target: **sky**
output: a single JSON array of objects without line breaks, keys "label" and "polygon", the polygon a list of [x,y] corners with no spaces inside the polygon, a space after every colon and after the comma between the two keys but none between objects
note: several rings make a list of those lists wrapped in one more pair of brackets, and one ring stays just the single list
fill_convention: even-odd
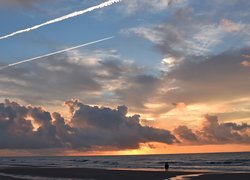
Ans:
[{"label": "sky", "polygon": [[105,155],[154,154],[250,151],[250,11],[250,1],[246,0],[120,0],[114,1],[106,6],[54,23],[48,24],[36,29],[2,38],[17,31],[29,28],[74,12],[78,12],[107,2],[109,0],[0,0],[0,66],[5,67],[10,64],[113,36],[114,38],[62,53],[38,59],[38,60],[0,69],[0,155]]}]

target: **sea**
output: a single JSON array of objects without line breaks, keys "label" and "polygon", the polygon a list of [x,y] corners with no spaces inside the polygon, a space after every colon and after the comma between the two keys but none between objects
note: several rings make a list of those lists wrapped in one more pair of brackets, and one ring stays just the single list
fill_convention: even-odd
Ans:
[{"label": "sea", "polygon": [[143,155],[121,156],[79,156],[75,157],[71,156],[65,156],[33,157],[0,157],[0,168],[9,167],[56,167],[79,168],[93,168],[116,169],[146,170],[164,170],[164,163],[167,162],[169,163],[169,170],[178,171],[206,171],[239,172],[250,172],[250,152],[242,152],[238,153],[223,153],[189,154],[178,154],[156,155]]}]

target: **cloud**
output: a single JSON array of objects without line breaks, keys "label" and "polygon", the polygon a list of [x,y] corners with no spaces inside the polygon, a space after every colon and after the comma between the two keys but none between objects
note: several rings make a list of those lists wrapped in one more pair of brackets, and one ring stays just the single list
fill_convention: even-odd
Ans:
[{"label": "cloud", "polygon": [[156,45],[157,49],[158,49],[165,55],[176,58],[183,54],[183,50],[188,48],[186,43],[184,41],[185,32],[177,27],[173,25],[169,24],[160,24],[156,25],[152,25],[144,27],[137,27],[128,29],[123,31],[124,33],[128,35],[130,34],[134,34],[145,39],[150,41]]},{"label": "cloud", "polygon": [[174,133],[183,141],[183,143],[187,142],[191,143],[189,142],[196,142],[197,140],[197,135],[190,129],[186,126],[184,125],[182,125],[174,129]]},{"label": "cloud", "polygon": [[106,107],[90,106],[75,100],[66,101],[65,104],[70,112],[70,116],[66,119],[59,113],[47,111],[40,107],[28,106],[23,106],[15,102],[7,100],[0,104],[0,149],[23,150],[34,150],[39,152],[42,149],[46,149],[52,152],[53,149],[66,150],[82,150],[89,151],[98,149],[107,150],[111,150],[138,149],[141,143],[159,142],[166,144],[179,144],[184,145],[189,144],[193,145],[202,144],[250,144],[250,126],[246,123],[238,124],[230,122],[224,123],[220,123],[216,116],[205,115],[201,128],[194,130],[182,125],[174,129],[173,133],[167,130],[146,126],[140,124],[141,120],[139,115],[128,115],[128,107],[123,105],[113,109]]},{"label": "cloud", "polygon": [[128,14],[132,14],[139,11],[145,10],[145,8],[149,9],[152,11],[160,11],[164,10],[169,7],[167,6],[174,5],[178,5],[183,4],[187,1],[185,0],[127,0],[123,2],[125,3],[124,4],[123,8],[124,8],[126,13]]},{"label": "cloud", "polygon": [[[26,107],[22,106],[15,102],[11,102],[7,99],[4,103],[0,103],[0,127],[1,131],[0,142],[0,149],[30,149],[51,148],[55,148],[62,147],[62,143],[58,138],[56,134],[55,128],[52,124],[52,120],[49,112],[47,112],[41,108],[31,107],[30,106]],[[39,126],[35,132],[33,127],[32,121]]]},{"label": "cloud", "polygon": [[[249,28],[250,30],[249,22],[242,17],[243,12],[246,14],[247,1],[242,2],[230,3],[223,1],[222,3],[216,2],[204,1],[210,5],[204,9],[201,6],[198,10],[196,6],[198,2],[189,1],[186,3],[182,2],[183,6],[179,6],[171,10],[171,15],[167,15],[165,19],[156,24],[148,24],[144,23],[137,27],[132,27],[122,31],[127,35],[135,35],[154,43],[156,49],[163,53],[166,59],[170,57],[175,59],[188,58],[191,56],[205,56],[218,54],[233,48],[241,48],[249,45]],[[238,8],[234,7],[236,3]],[[230,42],[236,42],[234,43],[228,43]]]},{"label": "cloud", "polygon": [[134,112],[141,113],[145,111],[151,111],[152,109],[146,107],[145,103],[150,102],[161,84],[161,79],[156,75],[150,74],[147,69],[138,65],[131,61],[125,60],[114,50],[97,50],[93,52],[86,52],[73,51],[67,54],[63,54],[55,56],[44,58],[43,61],[26,64],[26,66],[13,67],[0,71],[1,76],[0,79],[1,86],[0,95],[3,98],[9,98],[21,101],[26,104],[40,105],[48,107],[59,106],[63,103],[65,99],[78,98],[82,101],[88,104],[98,104],[114,106],[114,105],[125,104],[129,106],[131,111]]},{"label": "cloud", "polygon": [[193,130],[189,128],[186,126],[180,126],[174,130],[175,134],[182,142],[182,143],[193,144],[250,144],[250,125],[246,123],[239,124],[233,123],[219,123],[217,116],[205,115],[204,120],[201,128],[197,130]]},{"label": "cloud", "polygon": [[43,1],[45,0],[1,0],[0,3],[1,6],[18,6],[27,7],[31,7],[36,4],[44,2],[48,1],[47,0]]},{"label": "cloud", "polygon": [[250,67],[250,61],[245,60],[241,62],[241,65],[245,67]]},{"label": "cloud", "polygon": [[250,71],[246,68],[242,68],[242,54],[245,54],[249,52],[249,48],[244,48],[244,49],[227,52],[221,54],[216,56],[212,56],[208,58],[203,58],[186,60],[181,64],[177,66],[165,75],[165,83],[168,87],[172,79],[172,85],[181,88],[178,90],[162,94],[162,100],[165,101],[179,102],[183,102],[187,104],[200,103],[219,102],[234,100],[240,98],[245,98],[249,96],[250,86],[248,79],[250,76]]},{"label": "cloud", "polygon": [[25,149],[29,150],[42,149],[76,149],[91,150],[96,147],[110,149],[134,149],[138,148],[140,143],[155,142],[161,142],[167,144],[172,144],[178,141],[169,131],[140,125],[140,115],[127,116],[128,108],[125,106],[120,106],[116,109],[112,109],[105,107],[89,106],[73,100],[65,102],[66,106],[70,109],[71,117],[68,122],[58,113],[51,113],[39,107],[27,106],[23,106],[15,102],[5,100],[5,102],[0,104],[0,149]]},{"label": "cloud", "polygon": [[177,110],[178,109],[180,111],[182,111],[186,109],[186,104],[183,102],[179,102],[177,103],[173,103],[173,104]]},{"label": "cloud", "polygon": [[41,60],[48,57],[62,53],[63,53],[77,49],[85,47],[91,45],[105,41],[113,38],[115,37],[109,37],[101,39],[94,41],[93,41],[86,43],[76,46],[61,50],[49,53],[49,54],[42,55],[35,57],[27,59],[13,63],[7,65],[2,67],[0,67],[0,70],[10,67],[19,65],[25,63],[27,63],[33,61]]},{"label": "cloud", "polygon": [[5,69],[0,72],[0,79],[1,87],[0,94],[2,98],[9,98],[17,100],[26,104],[40,105],[50,107],[60,106],[65,99],[78,98],[82,101],[88,104],[99,105],[116,106],[120,104],[127,104],[132,112],[144,114],[150,114],[156,117],[160,117],[162,113],[166,113],[175,108],[172,104],[181,102],[189,106],[195,104],[225,102],[234,101],[239,98],[246,98],[249,94],[250,86],[248,82],[249,70],[241,64],[246,58],[241,56],[249,53],[248,47],[243,49],[227,52],[219,55],[202,58],[203,57],[186,59],[166,72],[162,72],[158,74],[153,74],[149,70],[130,61],[126,61],[115,50],[98,50],[90,53],[74,51],[68,54],[50,57],[50,61],[44,61],[14,68]]},{"label": "cloud", "polygon": [[[31,66],[21,66],[14,68],[10,68],[0,71],[1,93],[0,91],[2,97],[19,99],[27,103],[38,105],[46,104],[46,102],[51,103],[55,101],[59,102],[61,104],[65,99],[69,99],[73,97],[83,97],[85,102],[92,103],[90,104],[97,103],[102,97],[102,92],[109,91],[112,86],[116,88],[116,82],[122,75],[122,74],[133,70],[132,64],[118,61],[120,59],[115,52],[109,51],[97,51],[93,52],[94,55],[87,52],[83,53],[79,53],[77,50],[70,53],[46,58],[41,62],[28,64]],[[92,101],[96,98],[95,102]],[[113,67],[117,67],[117,70]],[[48,59],[51,61],[46,61]]]},{"label": "cloud", "polygon": [[[147,103],[158,104],[162,106],[167,105],[172,105],[172,108],[166,108],[161,112],[154,112],[155,117],[161,117],[162,120],[170,116],[179,119],[188,119],[184,116],[199,116],[205,113],[214,113],[215,110],[218,113],[223,113],[235,112],[234,116],[236,121],[243,120],[241,113],[249,112],[249,97],[250,85],[248,79],[250,76],[250,72],[242,54],[248,54],[250,49],[246,47],[242,49],[225,52],[221,54],[204,58],[206,57],[189,57],[189,59],[185,59],[180,63],[167,70],[159,76],[157,76],[157,84],[152,92],[152,95],[147,98]],[[233,102],[237,102],[241,99],[246,101],[241,101],[237,105]],[[156,106],[151,105],[152,109],[157,109]],[[131,91],[129,95],[133,96],[133,91]],[[168,90],[172,87],[177,87],[172,90]],[[175,108],[180,111],[171,111]],[[222,109],[223,106],[228,108],[227,109]],[[144,112],[151,112],[148,109]],[[213,110],[209,108],[210,104]],[[183,113],[188,113],[184,115]]]},{"label": "cloud", "polygon": [[[115,147],[121,149],[131,149],[139,147],[139,143],[154,142],[160,142],[164,143],[169,144],[176,142],[175,138],[168,130],[158,129],[140,125],[140,115],[127,116],[128,108],[125,106],[120,106],[116,109],[112,109],[104,107],[96,107],[98,106],[91,107],[83,104],[76,101],[69,101],[65,103],[71,110],[72,114],[72,118],[71,122],[73,127],[78,129],[77,137],[80,140],[85,139],[85,142],[78,142],[84,145],[101,146],[107,146]],[[78,144],[74,144],[74,147],[79,145]]]},{"label": "cloud", "polygon": [[223,28],[224,26],[225,30],[225,31],[230,32],[238,32],[242,30],[243,28],[241,24],[234,23],[234,22],[228,19],[225,19],[225,18],[221,20],[221,24]]},{"label": "cloud", "polygon": [[132,76],[127,78],[125,82],[126,86],[121,86],[120,88],[116,89],[116,94],[120,97],[121,101],[127,103],[132,106],[143,107],[145,108],[144,104],[150,100],[151,98],[156,92],[160,83],[160,79],[151,75],[141,74],[143,75],[138,75]]},{"label": "cloud", "polygon": [[[122,31],[124,34],[129,35],[133,34],[145,39],[153,43],[158,50],[164,54],[167,58],[171,57],[173,58],[180,59],[180,57],[185,58],[188,56],[201,56],[210,55],[215,47],[224,43],[226,39],[231,38],[237,35],[240,36],[248,37],[247,29],[249,29],[249,25],[238,23],[233,22],[227,19],[223,19],[218,23],[202,23],[193,17],[192,11],[187,11],[192,15],[185,15],[181,14],[177,11],[175,16],[177,20],[173,22],[156,24],[154,25],[135,27]],[[183,18],[189,17],[191,18],[187,20]],[[246,39],[242,42],[246,43]]]},{"label": "cloud", "polygon": [[[71,53],[64,56],[53,57],[53,61],[34,64],[30,64],[30,67],[19,67],[8,72],[0,72],[1,76],[0,79],[1,85],[0,96],[8,98],[22,99],[26,103],[45,105],[54,104],[59,105],[66,99],[76,98],[80,97],[82,101],[88,104],[98,104],[115,106],[119,104],[127,104],[133,112],[144,113],[151,112],[155,115],[160,115],[174,108],[172,102],[182,102],[186,104],[205,103],[223,101],[246,97],[249,89],[247,77],[249,76],[248,68],[244,68],[247,64],[241,56],[239,50],[229,53],[237,45],[239,49],[243,45],[234,41],[242,36],[239,32],[243,31],[246,23],[243,18],[242,22],[231,16],[219,16],[215,18],[212,12],[210,17],[206,12],[200,13],[196,12],[195,6],[180,7],[173,10],[162,22],[135,27],[123,31],[130,35],[136,35],[153,43],[156,50],[161,52],[162,63],[159,72],[153,72],[150,70],[133,63],[126,61],[115,51],[95,51],[92,53]],[[155,4],[148,1],[136,1],[137,6],[141,3],[148,7]],[[236,16],[239,12],[231,11]],[[124,2],[132,4],[133,0]],[[157,104],[161,104],[161,108],[157,108]],[[138,61],[142,62],[145,60],[141,59]],[[229,47],[232,43],[234,47]],[[173,87],[178,87],[171,90]]]}]

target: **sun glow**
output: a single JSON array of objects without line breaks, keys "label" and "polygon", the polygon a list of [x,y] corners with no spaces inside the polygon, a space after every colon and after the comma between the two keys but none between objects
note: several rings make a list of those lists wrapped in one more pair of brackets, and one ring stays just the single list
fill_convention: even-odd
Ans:
[{"label": "sun glow", "polygon": [[40,126],[40,124],[35,121],[33,117],[29,116],[28,119],[29,120],[30,120],[33,127],[33,131],[37,131]]}]

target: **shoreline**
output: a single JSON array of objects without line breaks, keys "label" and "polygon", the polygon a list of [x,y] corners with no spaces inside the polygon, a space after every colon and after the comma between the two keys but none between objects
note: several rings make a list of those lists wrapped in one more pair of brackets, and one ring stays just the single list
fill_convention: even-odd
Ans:
[{"label": "shoreline", "polygon": [[[13,175],[12,177],[7,177],[11,179],[22,179],[17,176],[43,177],[50,178],[63,178],[82,179],[105,180],[138,180],[142,179],[147,180],[163,180],[171,178],[182,175],[186,175],[197,174],[193,172],[170,171],[157,171],[135,170],[124,170],[104,169],[82,168],[47,168],[41,167],[37,168],[33,167],[9,167],[0,169],[0,179],[5,180],[4,176]],[[196,172],[199,173],[201,172]]]},{"label": "shoreline", "polygon": [[211,172],[177,171],[156,171],[138,170],[104,169],[82,168],[56,168],[34,167],[9,167],[5,168],[0,168],[0,179],[3,180],[40,179],[46,179],[48,180],[53,179],[60,178],[61,180],[71,178],[72,180],[77,179],[107,180],[141,180],[139,179],[148,180],[180,180],[191,179],[191,180],[226,179],[230,180],[237,179],[245,180],[246,179],[250,179],[250,173],[221,172]]}]

